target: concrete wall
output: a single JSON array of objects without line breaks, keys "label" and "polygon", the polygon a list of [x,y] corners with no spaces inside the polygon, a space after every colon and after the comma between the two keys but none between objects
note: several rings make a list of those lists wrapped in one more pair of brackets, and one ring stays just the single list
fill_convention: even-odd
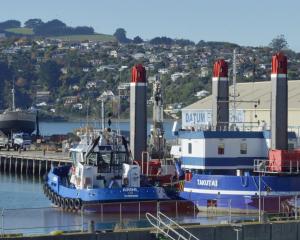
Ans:
[{"label": "concrete wall", "polygon": [[[288,222],[279,222],[260,224],[254,223],[244,224],[239,226],[241,230],[239,233],[239,240],[300,240],[300,221],[290,221]],[[68,234],[57,236],[42,236],[26,237],[14,238],[21,240],[46,240],[50,239],[57,240],[124,240],[130,239],[149,240],[155,240],[155,230],[151,229],[143,229],[132,231],[114,232],[91,234],[86,233]],[[233,240],[237,239],[237,234],[234,226],[228,225],[206,226],[194,225],[186,227],[186,229],[201,240]],[[0,238],[1,239],[12,239],[10,238]]]}]

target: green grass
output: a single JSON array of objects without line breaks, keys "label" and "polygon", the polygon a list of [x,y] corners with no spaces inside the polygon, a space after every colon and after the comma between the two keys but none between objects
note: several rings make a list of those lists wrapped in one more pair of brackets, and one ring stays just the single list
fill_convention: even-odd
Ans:
[{"label": "green grass", "polygon": [[33,30],[30,28],[9,28],[11,29],[6,29],[5,31],[17,34],[28,35],[33,35]]},{"label": "green grass", "polygon": [[65,41],[83,41],[87,40],[94,41],[104,41],[102,42],[111,41],[116,41],[116,40],[113,36],[104,34],[95,34],[93,35],[73,35],[65,36],[49,37],[52,39],[59,39]]},{"label": "green grass", "polygon": [[[66,41],[83,41],[87,40],[96,41],[101,41],[105,42],[110,41],[116,41],[116,40],[112,35],[100,34],[94,34],[92,35],[74,35],[58,36],[48,37],[51,39],[60,39]],[[30,28],[11,28],[9,29],[4,30],[11,33],[12,33],[24,35],[33,35],[34,33],[32,29]]]}]

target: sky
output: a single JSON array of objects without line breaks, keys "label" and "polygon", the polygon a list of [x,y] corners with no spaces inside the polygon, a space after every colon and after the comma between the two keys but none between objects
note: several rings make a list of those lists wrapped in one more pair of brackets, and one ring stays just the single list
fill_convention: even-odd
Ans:
[{"label": "sky", "polygon": [[0,0],[0,21],[11,19],[19,20],[23,23],[30,18],[40,18],[44,21],[59,19],[71,26],[77,26],[81,25],[92,26],[97,33],[113,34],[118,27],[125,28],[128,37],[132,38],[138,35],[146,40],[159,36],[164,36],[189,39],[197,42],[201,40],[208,41],[226,41],[245,46],[267,46],[273,38],[283,33],[291,49],[300,52],[300,0],[294,0],[205,0],[84,0]]}]

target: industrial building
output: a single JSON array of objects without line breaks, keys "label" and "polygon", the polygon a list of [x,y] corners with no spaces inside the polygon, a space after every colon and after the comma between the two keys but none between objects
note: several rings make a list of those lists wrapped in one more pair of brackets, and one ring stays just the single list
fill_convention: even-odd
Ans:
[{"label": "industrial building", "polygon": [[[256,129],[270,129],[271,103],[271,81],[264,81],[262,82],[257,82],[237,83],[236,88],[236,99],[235,104],[236,106],[235,115],[233,109],[233,98],[230,94],[229,102],[230,112],[230,126],[234,121],[238,127],[246,130],[249,129],[255,130]],[[209,126],[212,121],[212,94],[182,109],[182,128],[193,128],[198,129]],[[300,80],[288,80],[288,124],[289,128],[294,130],[299,136],[300,120]],[[233,86],[230,86],[229,92],[232,94]]]}]

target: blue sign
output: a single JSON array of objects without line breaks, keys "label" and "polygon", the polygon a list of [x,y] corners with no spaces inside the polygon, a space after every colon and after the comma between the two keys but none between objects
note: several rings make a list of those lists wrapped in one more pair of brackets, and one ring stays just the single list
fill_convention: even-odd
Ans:
[{"label": "blue sign", "polygon": [[[182,127],[185,128],[194,127],[198,128],[197,127],[210,124],[212,120],[212,111],[210,110],[183,110],[182,113]],[[245,121],[245,114],[243,110],[236,110],[235,117],[235,122],[239,122],[240,123]],[[232,111],[230,111],[230,122],[234,122]]]}]

